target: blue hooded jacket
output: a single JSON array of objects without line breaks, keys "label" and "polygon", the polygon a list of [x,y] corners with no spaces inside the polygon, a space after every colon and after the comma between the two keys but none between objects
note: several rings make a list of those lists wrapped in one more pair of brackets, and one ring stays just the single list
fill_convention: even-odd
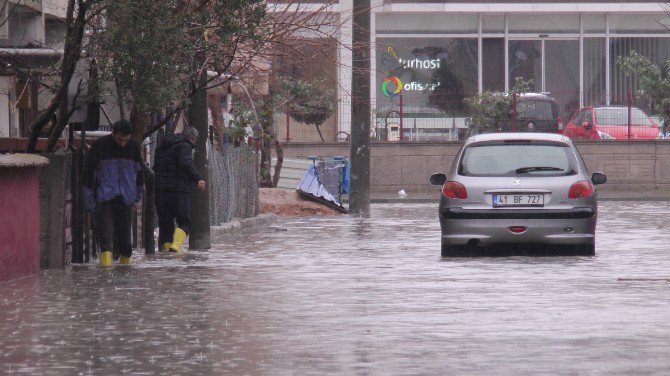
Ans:
[{"label": "blue hooded jacket", "polygon": [[111,134],[101,138],[93,144],[86,157],[83,180],[84,190],[84,208],[89,211],[95,209],[96,203],[109,201],[119,197],[129,206],[142,200],[144,193],[144,175],[142,171],[142,164],[141,153],[139,145],[135,140],[131,139],[124,147],[120,147],[113,138]]}]

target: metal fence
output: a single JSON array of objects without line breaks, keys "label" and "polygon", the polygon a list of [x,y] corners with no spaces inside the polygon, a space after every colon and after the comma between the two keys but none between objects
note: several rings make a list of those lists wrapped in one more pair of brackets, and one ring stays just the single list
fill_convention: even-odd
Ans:
[{"label": "metal fence", "polygon": [[[372,121],[370,135],[373,140],[392,142],[401,140],[406,141],[443,141],[462,140],[470,133],[473,115],[465,100],[475,94],[463,94],[459,95],[428,95],[424,96],[412,95],[378,98],[371,106]],[[652,122],[659,126],[663,126],[660,116],[661,109],[655,107],[647,95],[630,91],[608,97],[599,92],[595,93],[590,89],[582,93],[575,87],[574,89],[556,90],[547,93],[556,103],[555,120],[565,126],[583,109],[590,107],[618,106],[631,108],[631,126],[639,125],[640,120],[649,117]],[[284,113],[277,113],[275,117],[278,139],[282,142],[320,142],[315,126],[297,123]],[[348,132],[338,131],[342,129],[350,129],[351,114],[349,102],[342,100],[338,103],[337,113],[321,126],[325,142],[340,141],[348,141]],[[508,122],[513,123],[512,117],[515,112],[519,117],[516,128],[520,130],[529,123],[524,121],[522,114],[526,109],[510,110]],[[634,131],[630,139],[636,139]]]},{"label": "metal fence", "polygon": [[210,225],[218,225],[230,221],[234,218],[249,218],[257,215],[259,211],[258,162],[258,153],[246,144],[242,144],[238,147],[228,143],[224,144],[219,148],[208,143],[208,151],[210,199]]}]

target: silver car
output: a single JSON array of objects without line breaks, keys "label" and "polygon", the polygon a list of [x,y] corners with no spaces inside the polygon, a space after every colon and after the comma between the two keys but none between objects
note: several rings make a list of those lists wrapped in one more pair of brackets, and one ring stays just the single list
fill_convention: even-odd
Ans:
[{"label": "silver car", "polygon": [[476,256],[487,254],[486,250],[503,253],[540,254],[548,250],[554,254],[595,255],[595,232],[597,216],[597,196],[595,185],[606,183],[606,176],[600,172],[589,176],[581,156],[569,138],[558,134],[538,133],[494,133],[476,135],[467,139],[455,159],[448,175],[440,173],[431,176],[430,183],[442,186],[439,214],[441,229],[441,257],[460,256]]}]

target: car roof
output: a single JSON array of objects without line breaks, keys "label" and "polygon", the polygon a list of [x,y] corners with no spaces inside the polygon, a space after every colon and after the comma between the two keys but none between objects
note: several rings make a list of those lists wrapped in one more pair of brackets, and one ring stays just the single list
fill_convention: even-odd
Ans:
[{"label": "car roof", "polygon": [[477,134],[470,137],[465,141],[465,145],[476,142],[489,141],[519,140],[553,141],[562,142],[572,144],[569,138],[561,134],[533,132],[514,132],[510,133],[502,132],[500,133],[493,133]]},{"label": "car roof", "polygon": [[546,93],[522,93],[518,95],[519,99],[535,99],[540,100],[555,101],[555,99],[550,96]]},{"label": "car roof", "polygon": [[[626,109],[629,107],[625,105],[604,105],[602,106],[594,106],[593,109]],[[639,109],[639,108],[635,106],[631,106],[632,109]]]}]

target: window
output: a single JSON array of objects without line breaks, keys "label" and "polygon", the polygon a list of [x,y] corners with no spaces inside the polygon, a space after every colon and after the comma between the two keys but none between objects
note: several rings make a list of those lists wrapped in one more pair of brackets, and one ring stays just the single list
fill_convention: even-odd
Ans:
[{"label": "window", "polygon": [[441,33],[464,34],[474,34],[478,33],[478,18],[476,14],[432,13],[428,14],[386,13],[376,13],[376,32],[379,34],[392,34],[409,33],[426,32]]},{"label": "window", "polygon": [[[595,109],[596,123],[603,125],[628,125],[628,108],[622,107],[614,107],[610,108],[599,108]],[[631,125],[648,126],[652,125],[652,124],[648,116],[638,108],[631,108]]]},{"label": "window", "polygon": [[463,175],[478,176],[515,176],[522,173],[517,173],[517,169],[528,167],[553,167],[558,170],[541,170],[535,171],[531,170],[523,173],[523,175],[549,175],[558,176],[574,174],[573,163],[574,157],[568,145],[560,143],[496,143],[490,144],[486,143],[481,145],[472,145],[465,150],[461,163],[461,171]]},{"label": "window", "polygon": [[[639,87],[636,75],[626,75],[621,68],[617,61],[619,56],[628,56],[632,50],[646,57],[655,65],[660,66],[670,59],[670,38],[650,37],[633,37],[629,38],[610,38],[610,76],[611,104],[620,104],[625,105],[628,91],[633,92],[638,91]],[[638,107],[649,113],[653,113],[648,103],[633,103]]]},{"label": "window", "polygon": [[483,90],[497,91],[501,92],[505,90],[505,84],[504,47],[504,38],[484,38],[482,41],[482,86]]},{"label": "window", "polygon": [[508,32],[511,34],[517,33],[534,34],[552,34],[579,33],[579,15],[575,14],[521,14],[517,15],[508,15]]},{"label": "window", "polygon": [[404,113],[440,113],[459,114],[465,111],[464,98],[476,94],[477,90],[477,38],[377,38],[376,49],[377,104],[378,112],[383,113],[399,105],[399,98],[402,94]]},{"label": "window", "polygon": [[609,17],[610,32],[613,33],[640,34],[647,34],[654,33],[663,34],[667,33],[670,20],[666,14],[646,14],[625,15],[611,14]]}]

